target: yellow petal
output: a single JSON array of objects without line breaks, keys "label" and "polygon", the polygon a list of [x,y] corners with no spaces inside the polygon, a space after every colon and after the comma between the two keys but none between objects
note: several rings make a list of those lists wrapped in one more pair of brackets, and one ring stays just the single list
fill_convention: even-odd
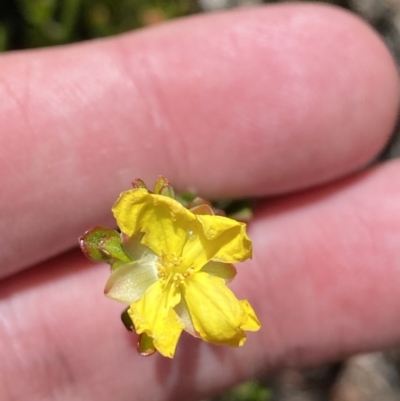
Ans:
[{"label": "yellow petal", "polygon": [[180,321],[173,308],[179,303],[181,298],[179,290],[174,285],[169,285],[165,288],[162,282],[158,281],[150,286],[142,298],[132,304],[128,312],[134,324],[137,334],[145,333],[153,339],[154,345],[162,355],[172,358],[174,355],[177,343],[184,326]]},{"label": "yellow petal", "polygon": [[130,237],[135,233],[139,232],[140,229],[138,216],[148,208],[148,190],[139,188],[127,191],[121,193],[118,199],[112,207],[112,211],[119,227],[123,233]]},{"label": "yellow petal", "polygon": [[197,217],[203,228],[206,238],[211,241],[218,241],[219,245],[219,249],[212,258],[212,260],[228,263],[233,263],[251,258],[252,254],[252,243],[246,233],[246,224],[223,216],[212,216],[202,215]]},{"label": "yellow petal", "polygon": [[241,300],[240,302],[246,316],[241,325],[241,329],[248,331],[257,331],[260,329],[261,325],[259,320],[250,304],[247,300]]},{"label": "yellow petal", "polygon": [[197,215],[197,221],[191,224],[192,233],[184,247],[182,257],[186,264],[191,266],[196,270],[198,270],[211,260],[226,263],[235,263],[250,258],[252,254],[252,244],[246,233],[246,224],[221,216]]},{"label": "yellow petal", "polygon": [[243,307],[241,303],[232,292],[225,284],[223,279],[205,273],[199,272],[192,275],[183,294],[187,303],[195,329],[200,335],[203,340],[216,344],[224,344],[232,346],[240,346],[244,344],[246,336],[243,330],[248,324],[248,319],[247,312]]},{"label": "yellow petal", "polygon": [[195,215],[185,208],[177,201],[168,197],[155,194],[151,194],[145,189],[138,188],[123,192],[112,208],[113,213],[122,232],[129,236],[139,232],[145,233],[141,242],[153,250],[157,255],[170,254],[180,255],[184,244],[187,239],[187,232],[191,221],[195,219]]},{"label": "yellow petal", "polygon": [[[182,261],[186,267],[190,267],[197,271],[201,269],[211,258],[216,251],[217,251],[218,245],[217,243],[210,243],[205,236],[201,225],[197,220],[191,223],[189,228],[186,241],[183,247],[182,254]],[[211,247],[214,250],[210,251]],[[207,248],[208,252],[205,252]]]},{"label": "yellow petal", "polygon": [[153,256],[123,265],[114,270],[107,281],[104,291],[105,295],[109,298],[122,303],[129,304],[139,299],[153,283],[155,283],[158,279],[157,275],[158,271],[156,265],[157,257]]}]

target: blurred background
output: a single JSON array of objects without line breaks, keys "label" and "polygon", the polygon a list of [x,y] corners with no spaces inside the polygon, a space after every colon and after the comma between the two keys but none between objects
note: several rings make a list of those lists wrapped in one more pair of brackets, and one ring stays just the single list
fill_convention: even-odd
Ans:
[{"label": "blurred background", "polygon": [[[279,3],[279,0],[264,1],[260,0],[0,0],[0,52],[11,50],[51,46],[119,34],[127,31],[160,23],[167,20],[203,12],[212,12],[237,7],[253,6],[263,3]],[[399,348],[365,355],[358,355],[348,359],[306,370],[285,369],[253,381],[244,383],[213,398],[213,401],[400,401],[400,343]],[[332,3],[357,13],[378,31],[387,44],[398,64],[400,63],[400,0],[331,0],[324,3]],[[380,157],[381,160],[400,156],[399,123],[392,139]]]}]

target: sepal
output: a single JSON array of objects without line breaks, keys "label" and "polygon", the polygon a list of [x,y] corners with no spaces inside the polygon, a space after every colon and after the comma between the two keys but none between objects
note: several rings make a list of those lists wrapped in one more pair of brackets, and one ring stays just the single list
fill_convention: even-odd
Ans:
[{"label": "sepal", "polygon": [[125,328],[129,331],[135,331],[134,325],[130,316],[128,312],[129,308],[129,307],[122,312],[121,317],[122,323],[123,323]]},{"label": "sepal", "polygon": [[128,256],[123,250],[121,246],[121,238],[119,233],[116,235],[114,234],[106,236],[101,240],[98,246],[99,251],[107,256],[111,262],[112,268],[114,270],[119,266],[123,264],[131,262],[131,260]]},{"label": "sepal", "polygon": [[157,180],[156,181],[154,188],[154,193],[156,194],[160,194],[160,189],[166,185],[170,185],[168,179],[162,176],[159,176]]},{"label": "sepal", "polygon": [[175,193],[173,188],[165,177],[161,176],[160,175],[155,184],[154,191],[155,194],[159,194],[165,196],[175,199]]},{"label": "sepal", "polygon": [[153,339],[145,333],[143,333],[139,335],[137,347],[138,353],[141,356],[148,356],[153,355],[156,351],[156,349],[153,342]]},{"label": "sepal", "polygon": [[101,249],[100,245],[103,241],[107,239],[106,243],[113,241],[120,240],[120,235],[117,231],[110,228],[103,227],[97,226],[85,232],[79,239],[79,243],[82,250],[85,256],[91,260],[96,261],[102,261],[111,264],[114,262],[114,258],[108,253]]},{"label": "sepal", "polygon": [[[138,336],[137,351],[140,356],[148,356],[153,355],[156,351],[152,338],[145,333],[143,333]],[[125,328],[129,331],[135,331],[134,323],[133,323],[131,318],[128,312],[129,307],[123,311],[121,315],[121,319],[123,323]]]},{"label": "sepal", "polygon": [[144,181],[138,178],[136,178],[131,184],[134,189],[140,188],[145,189],[147,189],[147,187]]}]

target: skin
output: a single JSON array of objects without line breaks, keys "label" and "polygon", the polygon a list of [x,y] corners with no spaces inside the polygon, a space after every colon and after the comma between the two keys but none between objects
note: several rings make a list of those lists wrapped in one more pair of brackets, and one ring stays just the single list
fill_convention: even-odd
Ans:
[{"label": "skin", "polygon": [[[395,66],[384,44],[369,27],[352,15],[328,6],[287,4],[191,18],[115,38],[61,48],[7,54],[0,57],[0,169],[2,173],[0,237],[0,399],[6,400],[59,400],[158,400],[201,399],[240,381],[283,366],[308,366],[360,352],[392,346],[400,341],[400,233],[400,163],[396,161],[377,166],[369,165],[386,143],[396,121],[399,99],[399,85]],[[237,266],[239,274],[231,286],[239,298],[251,301],[264,327],[257,333],[250,333],[245,347],[234,349],[211,346],[184,334],[173,361],[161,357],[141,358],[136,355],[134,335],[126,332],[118,319],[122,306],[103,297],[102,289],[109,274],[108,267],[87,261],[76,248],[77,237],[93,225],[114,225],[109,207],[136,176],[152,183],[159,174],[166,175],[178,190],[191,189],[209,198],[255,196],[262,198],[248,232],[254,243],[254,259]]]}]

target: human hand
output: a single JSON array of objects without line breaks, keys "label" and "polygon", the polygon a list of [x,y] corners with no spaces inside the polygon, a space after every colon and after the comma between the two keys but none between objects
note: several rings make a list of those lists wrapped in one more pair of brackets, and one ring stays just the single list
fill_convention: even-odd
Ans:
[{"label": "human hand", "polygon": [[[236,382],[279,366],[316,364],[357,352],[393,345],[400,340],[400,260],[400,187],[397,183],[400,164],[396,161],[360,172],[384,146],[395,122],[399,95],[396,69],[386,49],[374,33],[356,18],[330,7],[310,5],[283,5],[197,17],[111,39],[67,47],[1,55],[0,170],[2,174],[0,236],[0,351],[0,394],[2,400],[90,400],[173,400],[204,397]],[[193,189],[208,198],[257,196],[263,198],[248,229],[254,245],[254,260],[238,266],[238,275],[232,286],[239,298],[248,298],[263,323],[260,332],[250,333],[246,346],[236,349],[215,347],[185,335],[180,342],[175,359],[137,357],[133,335],[126,332],[119,320],[121,306],[106,299],[101,292],[109,273],[107,266],[96,265],[86,260],[74,247],[78,236],[94,224],[113,225],[110,208],[117,196],[137,176],[151,183],[160,173],[169,178],[176,188]]]}]

